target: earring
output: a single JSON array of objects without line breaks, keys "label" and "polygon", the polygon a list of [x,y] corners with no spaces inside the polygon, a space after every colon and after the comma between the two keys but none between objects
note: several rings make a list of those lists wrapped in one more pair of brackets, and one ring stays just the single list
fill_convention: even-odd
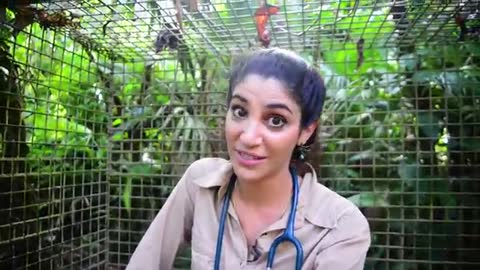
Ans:
[{"label": "earring", "polygon": [[302,144],[298,145],[298,148],[299,160],[303,162],[305,159],[306,154],[310,149],[310,147],[309,146],[305,146],[302,142]]},{"label": "earring", "polygon": [[305,154],[301,147],[300,147],[299,151],[300,149],[300,155],[299,158],[301,162],[302,160],[302,163],[305,159]]}]

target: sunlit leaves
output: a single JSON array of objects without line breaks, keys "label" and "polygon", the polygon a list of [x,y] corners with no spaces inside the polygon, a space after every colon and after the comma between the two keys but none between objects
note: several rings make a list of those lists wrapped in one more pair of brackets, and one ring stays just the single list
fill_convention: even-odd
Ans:
[{"label": "sunlit leaves", "polygon": [[[388,14],[388,10],[382,10],[373,12],[368,8],[363,9],[359,7],[353,15],[335,24],[335,32],[342,33],[349,38],[335,39],[335,35],[330,36],[326,35],[320,39],[320,43],[325,45],[321,48],[323,53],[325,60],[338,74],[346,76],[352,79],[357,79],[362,73],[374,70],[380,72],[389,72],[396,71],[396,66],[387,61],[389,52],[383,49],[378,49],[384,40],[393,30],[393,23],[387,19]],[[359,57],[361,52],[357,48],[357,43],[362,37],[365,41],[363,52],[364,62],[359,65]]]},{"label": "sunlit leaves", "polygon": [[93,133],[86,127],[75,122],[69,121],[66,117],[66,111],[64,107],[58,104],[54,107],[55,111],[48,112],[40,109],[37,112],[30,115],[25,118],[26,123],[33,128],[34,132],[32,139],[35,140],[55,142],[59,142],[66,138],[70,134],[90,137]]}]

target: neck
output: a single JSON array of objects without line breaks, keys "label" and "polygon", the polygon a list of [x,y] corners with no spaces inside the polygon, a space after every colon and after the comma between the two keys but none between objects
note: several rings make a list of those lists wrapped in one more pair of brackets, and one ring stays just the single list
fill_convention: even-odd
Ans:
[{"label": "neck", "polygon": [[280,171],[279,173],[261,181],[250,182],[246,181],[237,181],[237,190],[239,199],[246,204],[254,206],[257,208],[276,206],[283,205],[290,202],[293,186],[290,171],[287,169]]}]

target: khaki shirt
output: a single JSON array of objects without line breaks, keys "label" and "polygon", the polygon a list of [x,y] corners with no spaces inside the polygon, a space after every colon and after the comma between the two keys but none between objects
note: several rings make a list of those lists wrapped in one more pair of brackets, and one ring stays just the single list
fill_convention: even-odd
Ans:
[{"label": "khaki shirt", "polygon": [[[131,257],[127,270],[163,270],[172,269],[177,251],[182,244],[191,243],[191,270],[206,270],[213,269],[217,236],[223,196],[226,191],[228,182],[233,172],[230,161],[218,158],[205,158],[192,163],[188,168],[151,224]],[[304,175],[301,185],[295,224],[295,235],[302,243],[304,254],[304,263],[302,269],[332,269],[336,270],[351,269],[363,269],[366,256],[370,243],[370,232],[367,220],[353,203],[318,183],[314,170]],[[234,209],[230,202],[224,234],[220,269],[266,269],[267,256],[271,243],[286,227],[289,211],[284,214],[282,218],[264,230],[256,244],[256,255],[252,256]],[[290,243],[280,244],[277,249],[272,270],[294,270],[296,250]]]}]

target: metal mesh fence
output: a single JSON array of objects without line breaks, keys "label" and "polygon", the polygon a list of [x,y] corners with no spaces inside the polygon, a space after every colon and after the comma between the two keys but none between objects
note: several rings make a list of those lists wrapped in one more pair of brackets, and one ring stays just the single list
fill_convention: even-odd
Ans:
[{"label": "metal mesh fence", "polygon": [[91,68],[91,61],[79,43],[75,42],[62,32],[42,31],[38,25],[33,25],[17,33],[15,40],[11,37],[6,24],[2,24],[0,47],[0,227],[0,263],[2,269],[97,269],[107,261],[107,242],[108,206],[107,157],[107,141],[108,115],[102,85],[95,85],[96,72]]},{"label": "metal mesh fence", "polygon": [[[470,86],[464,88],[463,82],[448,80],[448,76],[464,76],[463,70],[447,67],[450,63],[439,61],[437,66],[427,70],[422,67],[417,67],[408,72],[375,74],[352,89],[337,89],[327,106],[324,125],[328,138],[322,141],[324,151],[315,153],[317,166],[324,184],[361,205],[370,222],[373,233],[373,243],[370,250],[367,265],[368,269],[463,269],[475,269],[480,261],[476,256],[479,246],[473,243],[478,240],[479,205],[476,197],[478,193],[478,149],[476,145],[478,138],[478,109],[472,109],[478,101],[478,93],[473,89],[478,87],[478,81],[472,81]],[[436,47],[439,53],[431,57],[446,59],[455,48],[447,47]],[[386,91],[391,91],[400,86],[404,87],[401,95],[385,95]],[[442,90],[430,78],[441,80]]]},{"label": "metal mesh fence", "polygon": [[[222,132],[229,65],[235,55],[262,46],[254,14],[264,1],[97,1],[47,1],[30,9],[25,5],[35,1],[16,1],[1,5],[0,104],[1,171],[0,188],[0,261],[10,269],[123,269],[141,237],[188,165],[199,157],[226,156]],[[480,7],[478,1],[375,1],[354,0],[344,1],[268,1],[281,7],[279,12],[271,16],[266,26],[270,46],[296,50],[317,68],[324,78],[328,90],[318,142],[309,157],[323,184],[355,202],[368,218],[372,231],[372,242],[365,269],[477,269],[480,265],[480,203],[478,198],[480,174]],[[176,268],[189,269],[188,247],[176,260]]]},{"label": "metal mesh fence", "polygon": [[[224,104],[224,91],[218,83],[208,85],[209,77],[198,83],[199,92],[182,89],[197,88],[189,82],[184,80],[174,59],[166,58],[155,64],[145,66],[141,63],[121,65],[121,69],[133,70],[127,66],[137,65],[142,71],[137,73],[126,72],[125,76],[139,76],[139,80],[129,81],[124,87],[133,89],[127,93],[112,98],[123,102],[117,107],[124,112],[117,111],[118,115],[114,116],[110,142],[112,147],[111,159],[110,241],[111,263],[122,265],[127,261],[146,228],[163,204],[178,180],[188,165],[199,157],[218,155],[225,149],[218,128],[223,120]],[[220,73],[224,67],[206,59],[204,68]]]}]

